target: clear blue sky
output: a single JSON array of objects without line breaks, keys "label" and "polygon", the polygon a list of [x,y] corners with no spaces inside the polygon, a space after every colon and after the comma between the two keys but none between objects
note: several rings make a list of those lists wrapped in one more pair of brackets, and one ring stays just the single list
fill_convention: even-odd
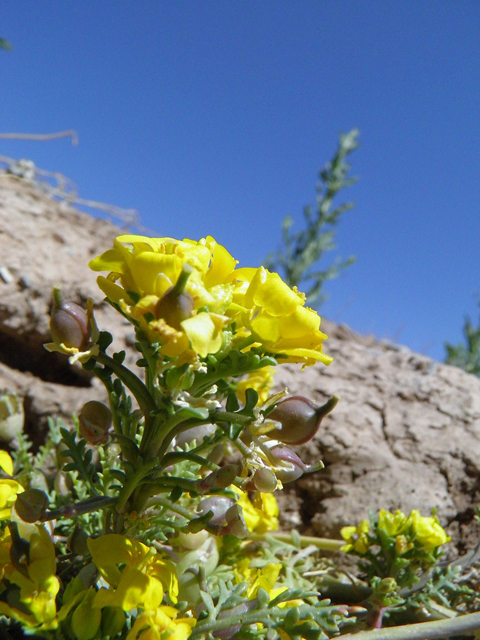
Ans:
[{"label": "clear blue sky", "polygon": [[257,265],[279,243],[281,218],[290,213],[301,226],[303,205],[314,202],[317,171],[334,153],[339,132],[359,127],[362,146],[352,155],[353,172],[361,178],[348,194],[357,207],[342,220],[337,236],[340,256],[357,255],[357,263],[327,287],[331,297],[320,313],[362,332],[394,340],[442,360],[444,340],[460,341],[464,314],[478,317],[474,293],[480,290],[479,213],[480,191],[480,3],[476,0],[314,0],[237,0],[113,1],[3,0],[0,12],[0,36],[12,42],[13,52],[0,51],[0,130],[4,132],[51,132],[74,127],[81,140],[75,148],[66,140],[43,143],[0,141],[1,155],[31,158],[41,168],[63,172],[77,183],[82,197],[139,209],[143,224],[161,235],[195,238],[211,233],[244,265]]}]

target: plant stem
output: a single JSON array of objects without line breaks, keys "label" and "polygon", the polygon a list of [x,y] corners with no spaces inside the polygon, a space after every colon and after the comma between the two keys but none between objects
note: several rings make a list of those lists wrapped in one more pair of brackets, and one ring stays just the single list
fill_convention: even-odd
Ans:
[{"label": "plant stem", "polygon": [[196,516],[180,505],[173,503],[167,499],[155,496],[149,499],[147,503],[145,508],[149,508],[153,506],[157,505],[178,514],[190,521]]},{"label": "plant stem", "polygon": [[[330,551],[339,551],[344,544],[345,546],[345,541],[341,540],[317,537],[313,536],[299,536],[299,539],[301,546],[307,546],[311,545],[315,546],[319,549]],[[252,533],[248,536],[252,540],[267,540],[270,536],[281,542],[294,543],[294,539],[290,533],[283,533],[269,532],[264,534]]]},{"label": "plant stem", "polygon": [[55,510],[47,511],[40,520],[43,522],[60,518],[70,518],[81,515],[111,506],[117,502],[117,498],[101,496],[99,497],[91,498],[79,503],[67,505]]},{"label": "plant stem", "polygon": [[480,630],[480,612],[463,615],[448,619],[393,627],[388,627],[381,629],[376,629],[369,631],[363,631],[353,634],[348,634],[341,636],[342,640],[432,640],[438,638],[444,638],[459,635],[465,635]]},{"label": "plant stem", "polygon": [[103,352],[101,352],[93,358],[105,366],[112,369],[117,376],[130,390],[133,394],[146,418],[147,419],[150,413],[157,408],[154,400],[145,384],[133,373],[127,368]]},{"label": "plant stem", "polygon": [[163,458],[160,467],[162,470],[170,465],[184,460],[188,460],[208,469],[212,471],[216,471],[219,467],[218,465],[206,459],[199,455],[190,452],[178,451],[167,453]]}]

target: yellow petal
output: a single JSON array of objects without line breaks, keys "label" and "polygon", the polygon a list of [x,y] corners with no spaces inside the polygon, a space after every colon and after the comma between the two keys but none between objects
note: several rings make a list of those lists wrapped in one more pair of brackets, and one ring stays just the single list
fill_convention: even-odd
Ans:
[{"label": "yellow petal", "polygon": [[279,320],[279,326],[282,337],[287,338],[292,338],[296,339],[312,332],[318,331],[320,326],[320,317],[315,311],[298,305],[293,313],[282,317]]},{"label": "yellow petal", "polygon": [[7,475],[12,476],[13,474],[13,461],[10,455],[5,451],[1,450],[0,453],[0,467],[4,470]]},{"label": "yellow petal", "polygon": [[212,253],[212,257],[210,267],[207,272],[205,278],[205,287],[210,288],[225,283],[235,269],[237,262],[223,246],[215,242],[215,240],[209,236],[207,238],[207,243]]},{"label": "yellow petal", "polygon": [[247,307],[251,307],[255,305],[263,309],[272,316],[281,316],[288,315],[294,312],[297,306],[302,305],[302,299],[282,280],[278,274],[268,272],[264,267],[260,267],[257,271],[252,280],[245,296],[245,303]]},{"label": "yellow petal", "polygon": [[192,349],[202,357],[206,357],[210,353],[216,353],[221,347],[223,340],[223,334],[222,329],[226,320],[223,316],[203,312],[180,323],[191,344]]}]

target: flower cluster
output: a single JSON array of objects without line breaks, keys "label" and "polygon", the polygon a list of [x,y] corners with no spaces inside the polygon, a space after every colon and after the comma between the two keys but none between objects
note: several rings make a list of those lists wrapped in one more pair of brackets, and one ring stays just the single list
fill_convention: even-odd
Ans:
[{"label": "flower cluster", "polygon": [[326,336],[319,330],[320,319],[317,313],[305,307],[305,296],[287,286],[277,274],[268,272],[264,267],[236,269],[236,262],[226,249],[209,236],[199,241],[124,235],[115,239],[114,248],[89,262],[94,271],[108,271],[109,275],[98,277],[98,284],[109,300],[142,329],[150,341],[160,343],[163,355],[191,361],[197,356],[203,357],[219,352],[231,337],[231,324],[235,323],[236,343],[250,337],[249,343],[261,345],[266,351],[276,354],[285,361],[311,365],[318,361],[329,364],[332,358],[322,353],[322,344]]}]

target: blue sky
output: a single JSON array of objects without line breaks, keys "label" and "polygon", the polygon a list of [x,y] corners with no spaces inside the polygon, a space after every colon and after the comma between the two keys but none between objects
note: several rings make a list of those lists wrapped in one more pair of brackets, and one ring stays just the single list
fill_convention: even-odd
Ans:
[{"label": "blue sky", "polygon": [[362,332],[394,340],[437,359],[444,358],[443,341],[460,341],[464,315],[478,316],[474,293],[480,291],[479,213],[480,189],[480,3],[476,0],[401,0],[293,0],[225,1],[221,0],[123,1],[4,0],[0,12],[0,36],[9,39],[15,50],[0,53],[0,131],[43,133],[75,128],[81,140],[76,148],[64,140],[45,142],[0,141],[0,155],[31,158],[40,168],[63,172],[77,183],[81,197],[139,209],[142,223],[162,236],[198,238],[211,233],[244,265],[257,266],[280,241],[280,220],[290,213],[301,227],[303,205],[314,202],[318,170],[333,155],[339,133],[357,127],[361,133],[361,146],[352,156],[353,173],[361,178],[347,193],[357,206],[342,219],[337,236],[339,256],[357,255],[357,262],[326,288],[330,295],[320,314]]}]

